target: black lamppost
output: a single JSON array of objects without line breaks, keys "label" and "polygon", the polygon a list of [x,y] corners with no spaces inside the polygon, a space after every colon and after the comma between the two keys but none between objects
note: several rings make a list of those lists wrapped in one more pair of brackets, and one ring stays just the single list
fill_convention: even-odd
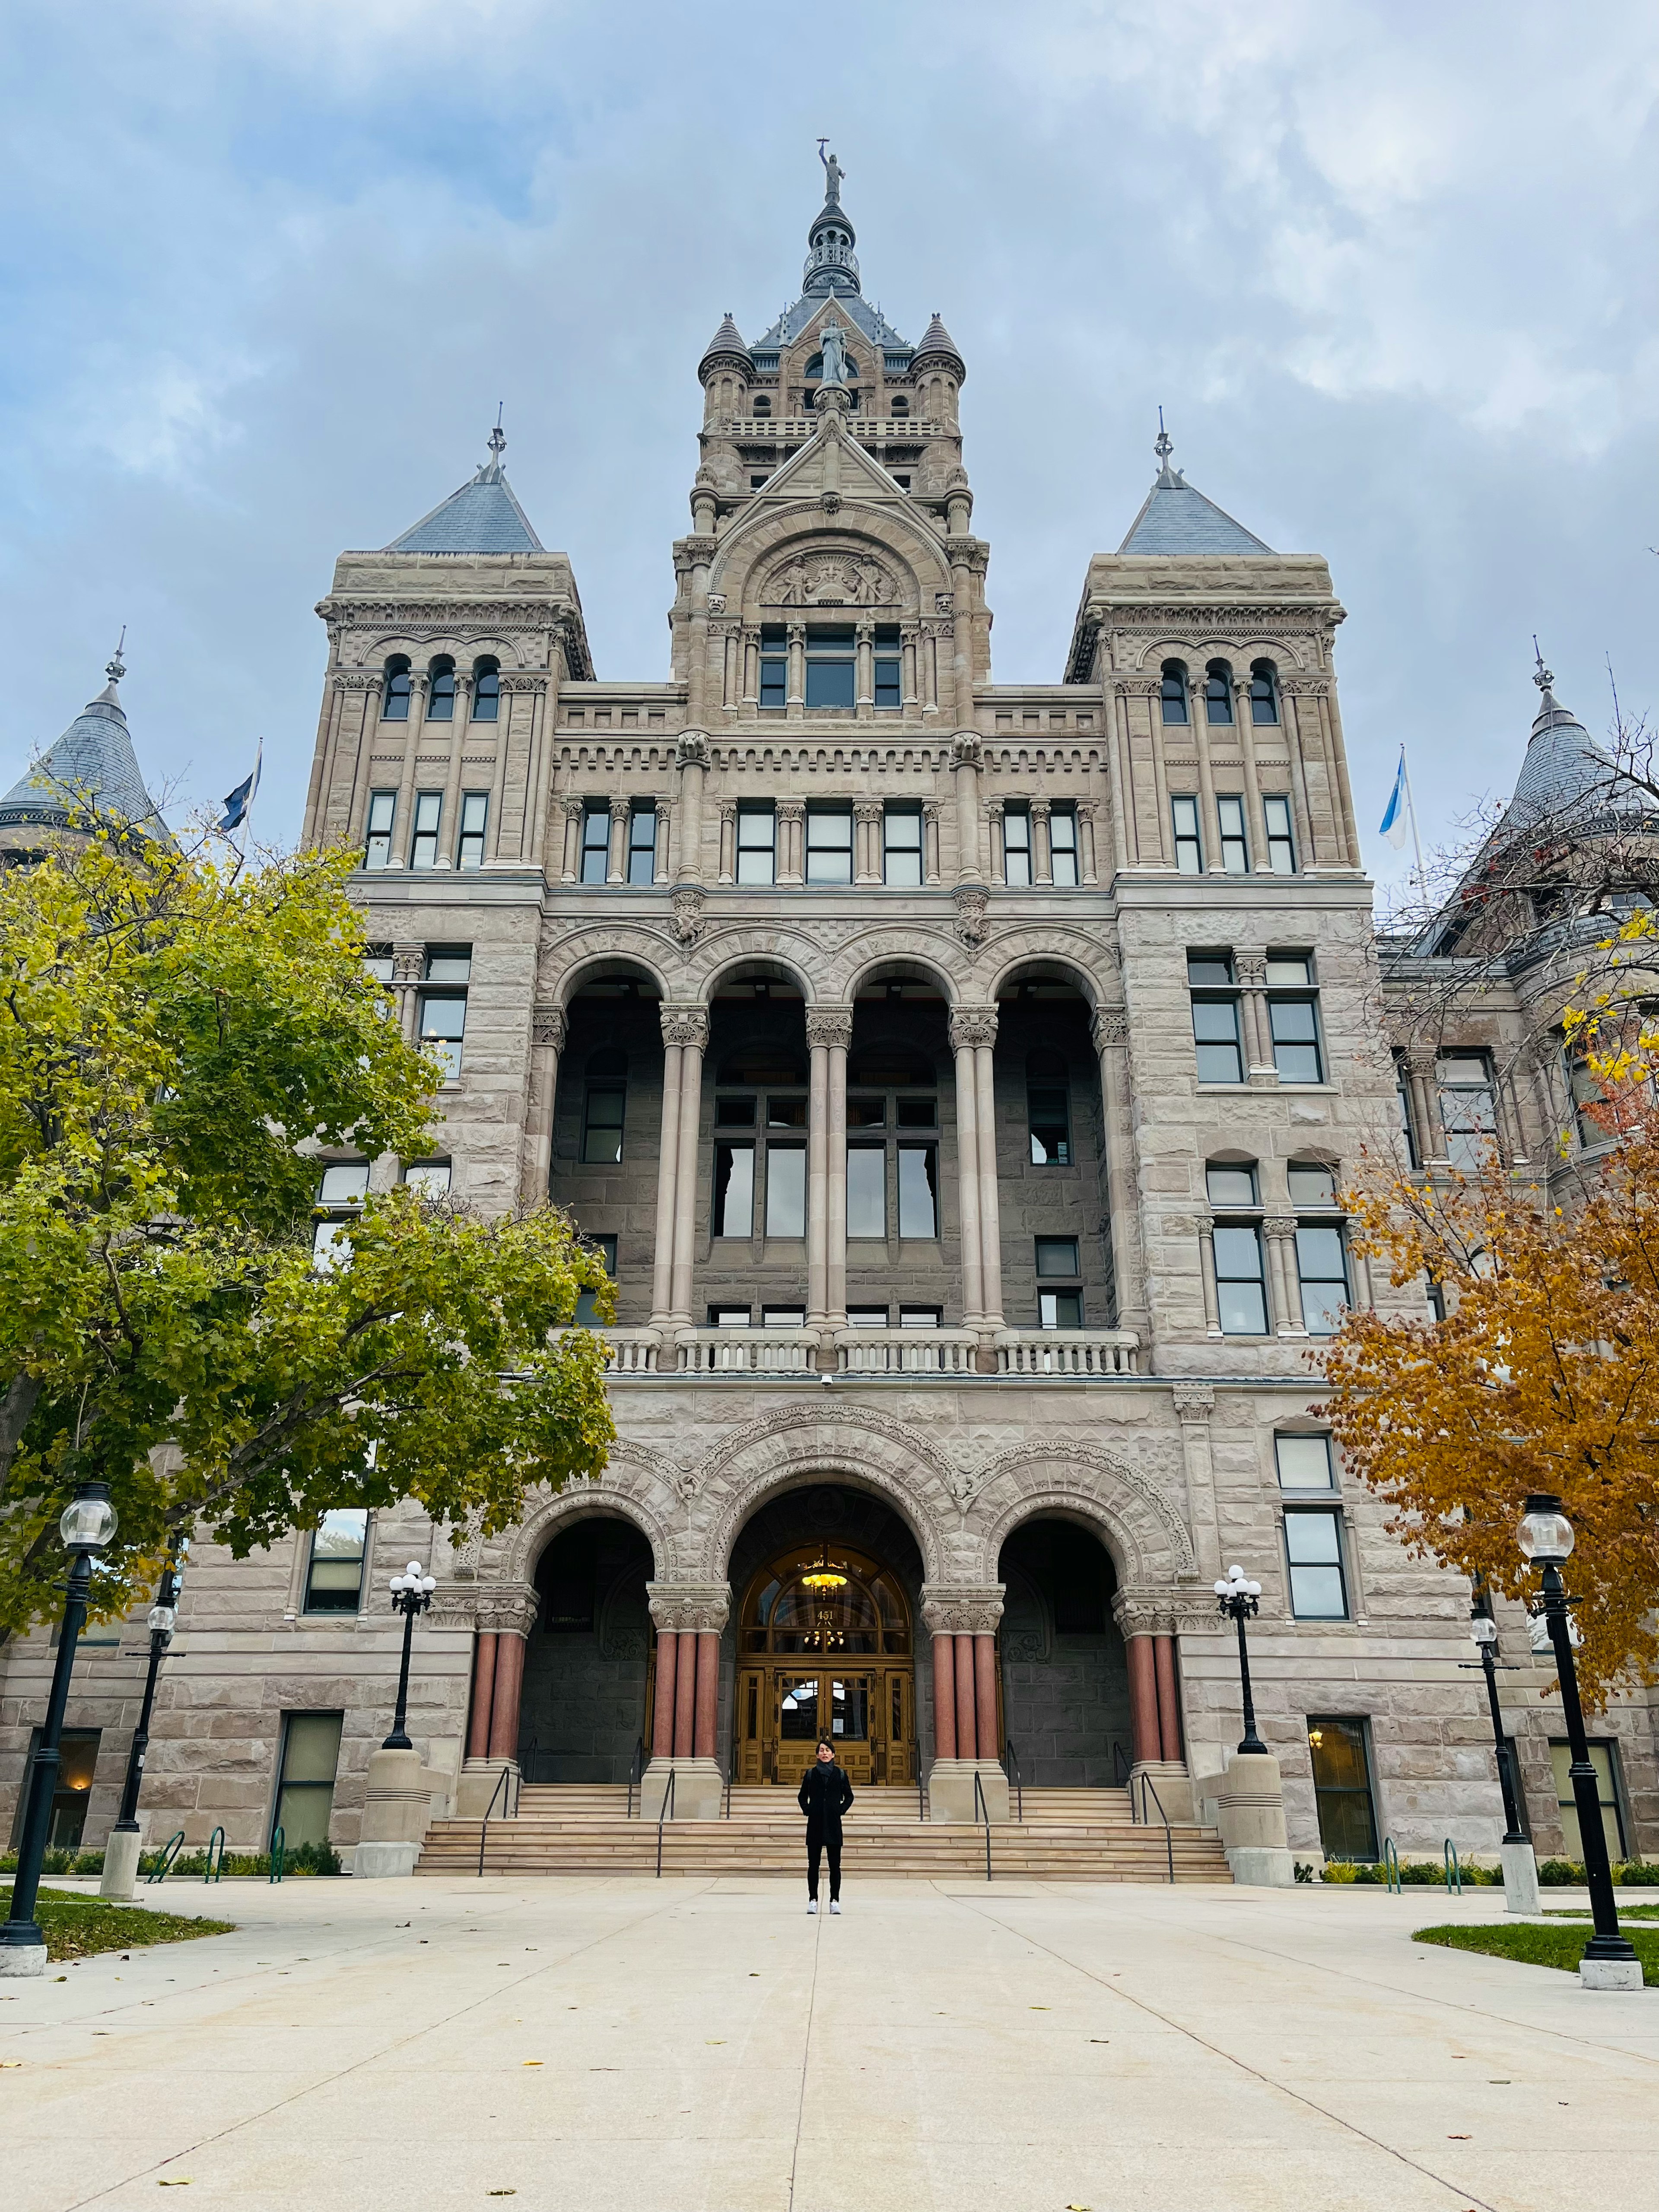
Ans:
[{"label": "black lamppost", "polygon": [[1245,1620],[1258,1614],[1261,1584],[1246,1579],[1241,1566],[1236,1564],[1230,1568],[1227,1580],[1217,1580],[1213,1585],[1221,1614],[1237,1624],[1245,1734],[1238,1747],[1239,1754],[1267,1755],[1267,1747],[1259,1738],[1256,1729],[1248,1659]]},{"label": "black lamppost", "polygon": [[1498,1625],[1489,1614],[1476,1613],[1472,1616],[1470,1632],[1485,1677],[1487,1698],[1494,1735],[1497,1765],[1505,1815],[1505,1832],[1503,1841],[1505,1845],[1525,1844],[1527,1838],[1520,1826],[1518,1800],[1502,1721],[1496,1682]]},{"label": "black lamppost", "polygon": [[1589,1758],[1576,1676],[1567,1597],[1559,1571],[1574,1547],[1575,1534],[1556,1494],[1529,1494],[1516,1538],[1524,1557],[1542,1569],[1542,1606],[1557,1665],[1571,1762],[1570,1769],[1595,1929],[1583,1954],[1585,1960],[1633,1963],[1637,1954],[1620,1931],[1596,1775]]},{"label": "black lamppost", "polygon": [[0,1973],[31,1973],[45,1970],[45,1938],[33,1916],[60,1759],[61,1737],[75,1654],[85,1618],[93,1557],[113,1539],[118,1518],[102,1480],[82,1483],[59,1520],[60,1538],[72,1557],[47,1708],[31,1777],[9,1917],[0,1929]]},{"label": "black lamppost", "polygon": [[[150,1639],[148,1670],[139,1718],[132,1738],[118,1816],[112,1832],[137,1833],[137,1809],[142,1782],[160,1663],[171,1643],[176,1624],[183,1570],[182,1559],[176,1557],[168,1560],[147,1621]],[[184,1539],[178,1547],[179,1555],[188,1549],[188,1540]]]},{"label": "black lamppost", "polygon": [[414,1619],[428,1607],[436,1579],[424,1573],[417,1562],[410,1561],[404,1574],[390,1580],[393,1609],[403,1615],[404,1624],[399,1680],[392,1731],[383,1742],[383,1750],[413,1750],[413,1745],[404,1729]]}]

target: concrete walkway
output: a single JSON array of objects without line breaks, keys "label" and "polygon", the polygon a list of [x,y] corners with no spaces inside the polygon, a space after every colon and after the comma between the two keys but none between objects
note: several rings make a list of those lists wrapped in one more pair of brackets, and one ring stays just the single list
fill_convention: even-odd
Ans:
[{"label": "concrete walkway", "polygon": [[65,1979],[9,1985],[0,2001],[0,2194],[9,2212],[157,2206],[158,2183],[189,2181],[188,2206],[252,2212],[448,2212],[517,2197],[517,2212],[1652,2212],[1659,2170],[1659,1993],[1594,1996],[1562,1974],[1410,1943],[1409,1929],[1436,1919],[1497,1917],[1491,1891],[1450,1902],[1440,1893],[898,1883],[850,1887],[844,1917],[810,1918],[793,1884],[615,1879],[168,1885],[171,1909],[210,1906],[240,1924],[234,1936],[58,1968]]}]

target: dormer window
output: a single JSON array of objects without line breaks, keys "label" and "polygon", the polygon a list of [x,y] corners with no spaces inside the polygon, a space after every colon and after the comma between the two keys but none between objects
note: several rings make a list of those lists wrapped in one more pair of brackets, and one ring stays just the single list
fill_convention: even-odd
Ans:
[{"label": "dormer window", "polygon": [[1162,719],[1164,725],[1187,725],[1189,721],[1188,691],[1188,673],[1185,663],[1172,659],[1163,663],[1160,690]]},{"label": "dormer window", "polygon": [[408,720],[410,714],[410,663],[407,656],[393,655],[386,663],[381,714],[382,720]]},{"label": "dormer window", "polygon": [[439,656],[430,664],[428,700],[426,720],[435,721],[446,721],[453,720],[456,692],[456,676],[453,660],[446,656]]}]

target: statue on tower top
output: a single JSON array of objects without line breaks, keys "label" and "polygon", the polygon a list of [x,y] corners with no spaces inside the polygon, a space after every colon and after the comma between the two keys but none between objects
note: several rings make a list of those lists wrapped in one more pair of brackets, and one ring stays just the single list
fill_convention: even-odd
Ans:
[{"label": "statue on tower top", "polygon": [[833,152],[826,154],[825,149],[829,143],[827,137],[821,137],[817,143],[820,158],[826,172],[826,203],[839,204],[841,185],[846,173]]}]

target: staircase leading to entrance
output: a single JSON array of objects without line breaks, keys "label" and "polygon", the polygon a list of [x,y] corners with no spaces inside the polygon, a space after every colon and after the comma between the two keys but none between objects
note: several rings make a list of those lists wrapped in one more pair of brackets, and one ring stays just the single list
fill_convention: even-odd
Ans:
[{"label": "staircase leading to entrance", "polygon": [[[1231,1881],[1216,1831],[1196,1826],[1137,1826],[1126,1789],[1025,1789],[1023,1820],[992,1825],[991,1853],[994,1876],[1039,1880],[1156,1881]],[[659,1838],[656,1822],[627,1818],[627,1790],[621,1785],[526,1785],[515,1819],[490,1820],[483,1844],[487,1874],[524,1875],[655,1872]],[[663,1874],[804,1877],[804,1826],[793,1791],[780,1788],[734,1786],[729,1818],[706,1821],[670,1820],[661,1829]],[[861,1790],[847,1821],[843,1864],[849,1877],[984,1878],[986,1829],[922,1820],[915,1789],[873,1787]],[[481,1823],[453,1818],[432,1826],[416,1870],[422,1875],[477,1875]]]}]

